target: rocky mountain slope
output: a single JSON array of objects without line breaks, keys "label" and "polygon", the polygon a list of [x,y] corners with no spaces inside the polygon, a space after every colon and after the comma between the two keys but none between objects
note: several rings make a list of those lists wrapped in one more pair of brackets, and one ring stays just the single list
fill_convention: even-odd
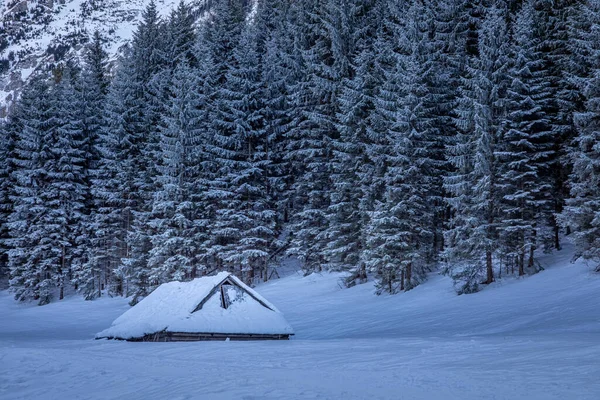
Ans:
[{"label": "rocky mountain slope", "polygon": [[[34,73],[48,72],[59,63],[80,55],[88,39],[97,29],[107,41],[106,48],[113,58],[117,55],[120,48],[130,39],[143,10],[152,0],[0,0],[0,118],[4,118],[21,89]],[[167,15],[179,0],[154,0],[162,15]],[[199,10],[210,4],[210,0],[194,1]]]}]

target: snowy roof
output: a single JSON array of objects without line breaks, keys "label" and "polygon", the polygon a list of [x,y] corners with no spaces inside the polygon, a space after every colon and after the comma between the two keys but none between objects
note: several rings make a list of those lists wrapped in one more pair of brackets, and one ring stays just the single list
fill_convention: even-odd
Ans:
[{"label": "snowy roof", "polygon": [[293,334],[293,330],[278,309],[256,292],[234,276],[226,272],[222,272],[214,276],[198,278],[189,282],[172,282],[161,285],[149,295],[114,321],[111,327],[97,334],[95,338],[109,338],[130,339],[162,331],[178,332],[238,334]]}]

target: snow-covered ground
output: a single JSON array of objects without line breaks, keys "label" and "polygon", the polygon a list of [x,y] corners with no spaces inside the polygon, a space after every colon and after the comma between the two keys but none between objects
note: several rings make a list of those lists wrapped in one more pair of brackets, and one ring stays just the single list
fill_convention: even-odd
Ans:
[{"label": "snow-covered ground", "polygon": [[339,288],[339,275],[327,274],[305,277],[294,275],[259,286],[257,290],[280,309],[297,332],[291,341],[255,342],[136,343],[92,339],[95,333],[104,329],[128,307],[124,299],[105,299],[89,302],[74,298],[42,307],[15,304],[8,293],[0,291],[0,399],[416,399],[600,399],[600,277],[582,263],[570,264],[568,250],[541,260],[546,270],[535,276],[520,280],[504,280],[475,295],[455,296],[448,278],[433,275],[429,282],[406,294],[376,297],[370,284],[348,289]]}]

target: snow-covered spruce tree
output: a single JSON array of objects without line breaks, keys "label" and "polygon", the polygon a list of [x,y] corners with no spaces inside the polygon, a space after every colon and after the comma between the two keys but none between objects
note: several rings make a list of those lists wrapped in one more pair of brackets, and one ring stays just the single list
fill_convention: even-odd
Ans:
[{"label": "snow-covered spruce tree", "polygon": [[328,270],[350,270],[365,271],[359,267],[361,252],[364,247],[362,226],[365,220],[361,203],[366,182],[361,182],[367,142],[367,130],[370,114],[373,108],[372,97],[377,81],[373,76],[375,65],[372,42],[376,27],[370,19],[373,18],[375,1],[332,2],[336,17],[331,27],[335,54],[347,64],[345,76],[341,76],[339,95],[335,97],[336,117],[335,121],[337,132],[331,143],[333,154],[330,164],[332,188],[330,196],[330,204],[327,210],[328,226],[323,235],[326,243],[323,253]]},{"label": "snow-covered spruce tree", "polygon": [[13,187],[11,198],[13,206],[8,225],[10,236],[9,266],[10,270],[10,286],[15,295],[15,299],[20,301],[37,300],[42,304],[49,301],[52,272],[47,265],[40,262],[43,255],[38,246],[43,233],[36,223],[45,210],[41,195],[47,174],[44,167],[47,152],[42,152],[44,132],[48,125],[50,105],[47,83],[38,77],[33,80],[22,93],[10,122],[17,124],[13,157],[11,161],[15,168],[11,175]]},{"label": "snow-covered spruce tree", "polygon": [[[142,20],[134,33],[131,45],[130,63],[134,97],[131,100],[137,109],[136,124],[126,128],[131,129],[137,141],[134,145],[136,155],[127,156],[131,163],[132,185],[127,189],[131,207],[128,216],[133,218],[128,222],[129,226],[127,238],[127,255],[122,261],[122,266],[132,274],[132,283],[137,297],[147,295],[148,257],[151,246],[152,227],[148,224],[151,214],[154,193],[158,190],[155,178],[157,174],[157,168],[160,164],[159,131],[165,103],[161,89],[160,73],[167,63],[164,56],[166,29],[158,14],[155,3],[151,2],[142,14]],[[117,292],[121,295],[123,287],[117,286]]]},{"label": "snow-covered spruce tree", "polygon": [[100,282],[99,289],[108,289],[109,293],[129,295],[138,291],[145,293],[148,286],[146,267],[135,263],[127,236],[133,229],[134,216],[133,212],[142,200],[138,189],[137,174],[139,169],[137,164],[143,158],[140,127],[144,110],[138,98],[139,91],[135,81],[131,57],[127,52],[121,60],[107,95],[105,111],[107,124],[101,135],[99,145],[102,157],[99,166],[98,179],[94,184],[96,201],[100,203],[95,220],[101,241],[104,246],[103,251],[107,258],[102,265],[97,276]]},{"label": "snow-covered spruce tree", "polygon": [[[14,210],[17,190],[16,171],[23,168],[24,161],[21,161],[25,155],[18,152],[17,143],[23,130],[23,123],[29,116],[27,114],[33,100],[33,96],[26,91],[23,96],[16,103],[14,108],[6,122],[3,126],[4,144],[7,158],[5,160],[4,171],[7,175],[6,179],[3,183],[2,191],[3,196],[7,196],[5,204],[9,207],[3,207],[3,211],[5,218],[3,246],[5,266],[5,277],[10,280],[11,272],[11,267],[9,261],[9,251],[21,242],[18,241],[18,234],[14,227],[9,224],[13,219],[15,215]],[[23,229],[23,225],[19,228]]]},{"label": "snow-covered spruce tree", "polygon": [[420,42],[418,48],[418,64],[421,69],[419,75],[425,90],[423,94],[420,120],[425,128],[425,134],[421,139],[426,150],[422,157],[429,159],[428,172],[430,180],[426,189],[429,203],[433,206],[429,229],[433,236],[430,250],[425,254],[427,258],[426,263],[433,265],[439,263],[439,254],[444,246],[443,235],[447,218],[447,205],[444,200],[443,178],[447,175],[451,167],[446,157],[445,147],[455,138],[456,128],[452,123],[453,110],[456,106],[459,95],[459,76],[463,70],[466,57],[463,48],[465,39],[459,29],[458,21],[453,25],[447,21],[460,18],[458,10],[450,9],[444,4],[433,2],[425,2],[422,6],[412,5],[416,9],[415,16],[418,20],[418,24],[413,24],[411,42]]},{"label": "snow-covered spruce tree", "polygon": [[[572,230],[572,236],[576,246],[576,258],[582,257],[600,264],[600,117],[600,71],[598,67],[600,60],[600,2],[596,0],[589,0],[585,8],[585,13],[589,19],[589,30],[581,35],[582,43],[594,66],[585,84],[584,90],[585,100],[585,112],[575,113],[575,119],[578,135],[575,140],[576,146],[570,154],[573,165],[573,171],[570,177],[571,192],[564,210],[560,217],[560,221],[562,225]],[[600,272],[600,265],[596,268]]]},{"label": "snow-covered spruce tree", "polygon": [[[362,162],[360,174],[363,189],[360,207],[363,214],[362,235],[364,246],[361,256],[361,261],[356,271],[349,279],[348,284],[353,284],[354,275],[362,280],[366,280],[366,272],[378,272],[377,262],[372,261],[378,257],[372,251],[373,247],[370,241],[373,234],[373,213],[384,201],[386,186],[385,178],[390,151],[390,142],[388,138],[388,133],[394,124],[399,99],[404,95],[400,91],[400,77],[398,73],[400,56],[404,51],[404,16],[406,8],[406,3],[393,3],[382,1],[377,4],[377,24],[378,28],[373,42],[371,76],[376,82],[370,95],[373,106],[369,116],[365,134],[366,138],[364,161]],[[357,73],[361,73],[364,69],[358,69]]]},{"label": "snow-covered spruce tree", "polygon": [[[568,42],[567,43],[569,56],[566,60],[562,60],[564,67],[564,76],[570,85],[568,87],[576,87],[578,96],[578,105],[574,111],[582,111],[584,99],[583,93],[593,65],[593,59],[590,54],[589,42],[587,36],[591,29],[594,12],[593,10],[594,2],[584,1],[572,6],[567,17],[566,25]],[[570,143],[571,147],[567,147],[565,151],[573,150],[572,143]]]},{"label": "snow-covered spruce tree", "polygon": [[[85,260],[84,248],[87,244],[87,207],[90,199],[89,192],[87,160],[89,148],[81,112],[82,106],[81,98],[78,92],[77,84],[79,77],[78,67],[68,65],[61,72],[60,80],[51,92],[52,100],[56,105],[54,111],[57,122],[56,137],[48,140],[54,140],[54,153],[56,160],[51,165],[57,169],[52,173],[47,197],[43,196],[47,205],[53,207],[52,215],[48,217],[47,231],[61,248],[59,275],[56,284],[59,289],[59,299],[64,298],[64,288],[70,285],[73,276],[72,265],[82,265]],[[50,165],[47,170],[51,171]]]},{"label": "snow-covered spruce tree", "polygon": [[196,39],[196,32],[194,26],[195,20],[192,8],[189,4],[186,4],[184,0],[180,0],[178,6],[172,11],[166,24],[166,43],[164,51],[166,54],[165,60],[170,64],[171,69],[181,63],[186,61],[191,67],[195,66],[196,58],[193,49]]},{"label": "snow-covered spruce tree", "polygon": [[511,83],[507,93],[506,105],[507,111],[504,122],[505,130],[494,152],[499,164],[497,185],[500,196],[498,207],[502,218],[498,224],[498,230],[507,269],[518,269],[519,276],[525,275],[525,271],[534,272],[534,251],[543,237],[551,231],[550,226],[554,209],[552,194],[553,183],[549,173],[554,152],[554,138],[544,106],[550,94],[549,81],[539,41],[535,35],[535,23],[537,14],[533,1],[527,1],[523,5],[515,22],[511,50],[511,63],[508,73]]},{"label": "snow-covered spruce tree", "polygon": [[[579,69],[582,65],[573,63],[572,38],[569,32],[569,23],[577,14],[579,5],[587,3],[580,0],[556,0],[554,1],[536,1],[536,6],[539,10],[539,17],[535,27],[535,33],[541,39],[540,48],[545,57],[547,73],[550,87],[550,95],[544,103],[544,110],[549,117],[553,135],[553,152],[550,169],[544,173],[553,181],[553,187],[551,193],[554,204],[554,213],[560,213],[569,190],[567,181],[571,168],[567,151],[576,134],[576,129],[573,119],[573,113],[583,111],[583,98],[581,88],[570,77],[573,70]],[[553,235],[547,234],[543,239],[546,247],[560,249],[560,234],[558,225],[552,216]]]},{"label": "snow-covered spruce tree", "polygon": [[148,262],[150,273],[150,282],[155,285],[174,280],[189,280],[199,275],[205,268],[201,263],[200,247],[207,239],[206,226],[200,225],[203,210],[198,201],[204,190],[200,182],[202,141],[206,139],[198,128],[202,126],[202,99],[199,89],[199,78],[196,70],[184,61],[176,67],[171,80],[171,100],[161,128],[160,144],[162,155],[158,179],[161,188],[155,195],[150,223],[153,228],[152,245]]},{"label": "snow-covered spruce tree", "polygon": [[460,81],[465,72],[468,56],[469,24],[465,9],[470,2],[462,0],[441,0],[426,2],[428,18],[432,21],[429,25],[429,33],[430,39],[427,47],[429,70],[426,77],[428,96],[425,100],[430,118],[430,156],[433,161],[432,176],[434,180],[434,191],[432,195],[432,202],[436,205],[432,227],[434,238],[431,256],[435,262],[439,262],[441,252],[444,248],[444,233],[448,220],[448,207],[445,201],[446,194],[443,187],[443,178],[453,169],[446,156],[446,146],[452,143],[456,137],[457,131],[456,125],[452,122],[456,115],[455,111],[460,97]]},{"label": "snow-covered spruce tree", "polygon": [[12,202],[10,198],[11,188],[11,181],[10,177],[12,168],[12,164],[11,160],[14,148],[14,139],[15,133],[11,122],[6,122],[0,121],[0,288],[4,288],[8,281],[9,273],[8,265],[9,235],[8,223],[10,215],[12,211]]},{"label": "snow-covered spruce tree", "polygon": [[[195,148],[195,158],[198,163],[197,180],[194,187],[193,198],[198,208],[195,223],[195,231],[199,236],[195,244],[199,256],[197,269],[200,274],[213,273],[217,268],[214,256],[211,251],[213,245],[211,232],[215,219],[215,203],[210,197],[208,189],[210,183],[214,178],[217,170],[216,161],[210,152],[210,135],[212,131],[212,114],[214,110],[214,103],[218,79],[215,73],[216,67],[214,56],[211,50],[212,43],[207,41],[208,35],[200,31],[193,49],[197,66],[193,69],[197,83],[197,98],[193,101],[197,101],[200,114],[197,118],[195,128],[201,135],[197,140]],[[208,233],[208,237],[203,236]]]},{"label": "snow-covered spruce tree", "polygon": [[198,252],[203,255],[202,264],[209,274],[224,268],[219,253],[223,244],[214,232],[218,223],[217,212],[221,206],[220,201],[219,179],[223,177],[221,168],[225,168],[227,158],[233,154],[226,152],[227,141],[223,139],[216,123],[216,113],[221,111],[218,107],[223,105],[225,92],[224,87],[227,81],[227,75],[234,64],[234,49],[239,41],[242,29],[245,23],[247,10],[242,1],[226,1],[218,3],[209,17],[200,28],[197,42],[194,47],[194,54],[198,61],[198,77],[200,81],[198,89],[203,103],[200,107],[204,114],[200,119],[201,126],[196,128],[204,132],[206,138],[201,144],[202,154],[200,184],[207,189],[201,193],[197,193],[200,197],[199,202],[203,212],[201,223],[208,227],[209,235],[209,240],[202,243],[195,243],[199,247]]},{"label": "snow-covered spruce tree", "polygon": [[428,97],[427,72],[428,65],[427,56],[428,35],[424,27],[425,20],[421,8],[414,3],[407,11],[407,17],[403,40],[404,46],[403,53],[399,53],[393,79],[396,103],[390,116],[391,124],[387,133],[386,172],[384,176],[386,190],[384,197],[377,205],[372,215],[367,243],[369,251],[369,268],[378,271],[378,293],[385,292],[394,293],[400,290],[409,290],[419,283],[430,266],[433,240],[433,217],[435,212],[434,191],[434,161],[431,157],[431,124],[426,103]]},{"label": "snow-covered spruce tree", "polygon": [[152,247],[148,261],[151,285],[155,285],[173,280],[183,280],[193,278],[204,269],[198,264],[199,245],[206,241],[204,227],[199,232],[198,219],[204,209],[196,202],[202,193],[199,173],[203,159],[201,155],[201,134],[206,128],[206,111],[200,108],[207,106],[203,102],[202,71],[197,68],[199,60],[207,56],[196,51],[197,37],[193,26],[194,20],[191,8],[182,1],[171,14],[166,24],[167,41],[163,49],[165,64],[157,72],[154,84],[165,109],[159,128],[159,150],[157,175],[153,177],[156,192],[153,196],[152,210],[148,222],[150,228]]},{"label": "snow-covered spruce tree", "polygon": [[232,70],[227,80],[236,86],[237,93],[235,103],[236,108],[243,112],[242,118],[248,125],[245,132],[238,130],[238,134],[243,133],[240,139],[242,164],[238,165],[242,168],[233,180],[235,185],[240,186],[236,194],[241,197],[241,211],[246,220],[242,225],[241,236],[235,263],[241,265],[243,270],[247,270],[246,280],[250,282],[259,275],[263,280],[267,273],[267,263],[279,232],[276,231],[277,211],[271,186],[271,147],[272,143],[267,135],[263,112],[263,99],[264,87],[262,79],[256,36],[258,25],[248,24],[236,49],[237,68]]},{"label": "snow-covered spruce tree", "polygon": [[[267,144],[266,155],[269,161],[268,167],[268,181],[266,196],[270,198],[276,213],[275,219],[278,236],[273,242],[273,247],[266,264],[276,264],[279,259],[284,256],[288,243],[289,235],[284,230],[289,219],[291,203],[289,194],[293,186],[292,166],[285,157],[285,150],[287,146],[287,133],[290,129],[294,113],[290,95],[290,87],[302,77],[295,57],[291,8],[288,0],[269,2],[260,2],[254,19],[257,35],[257,50],[260,58],[261,104],[260,110],[265,138]],[[266,269],[262,277],[264,281],[270,278]]]},{"label": "snow-covered spruce tree", "polygon": [[497,240],[498,164],[494,154],[505,110],[505,102],[506,90],[509,83],[507,78],[508,58],[508,37],[505,12],[495,7],[486,9],[486,16],[479,33],[478,58],[472,60],[461,88],[463,95],[458,105],[456,123],[459,131],[455,143],[448,147],[449,159],[455,170],[445,180],[445,187],[450,196],[448,201],[452,209],[452,219],[446,234],[446,242],[447,272],[454,278],[458,293],[469,293],[477,291],[481,283],[488,284],[494,281],[494,257],[498,244]]},{"label": "snow-covered spruce tree", "polygon": [[112,223],[117,216],[118,226],[114,231],[110,246],[119,250],[112,252],[120,262],[111,273],[104,276],[104,283],[112,294],[136,294],[136,299],[148,293],[148,282],[147,256],[151,247],[150,238],[153,232],[148,224],[156,185],[154,178],[157,174],[156,169],[159,163],[158,130],[163,112],[160,88],[158,81],[159,73],[165,64],[163,47],[164,25],[158,15],[155,3],[151,2],[142,15],[142,21],[134,34],[134,38],[118,69],[107,98],[106,117],[109,122],[102,143],[107,172],[103,200],[107,206],[104,215],[108,223]]},{"label": "snow-covered spruce tree", "polygon": [[105,217],[109,209],[104,202],[102,189],[105,182],[109,177],[101,147],[101,139],[106,122],[104,110],[109,81],[106,70],[107,54],[103,48],[102,38],[99,33],[95,32],[91,42],[86,49],[80,82],[77,86],[77,93],[80,97],[79,115],[82,120],[83,137],[85,141],[85,159],[87,195],[86,202],[86,213],[82,228],[82,235],[85,240],[85,254],[80,263],[73,264],[73,283],[77,290],[81,292],[86,299],[92,299],[101,295],[102,277],[117,264],[113,250],[110,245],[112,235],[116,229],[115,222],[109,224]]},{"label": "snow-covered spruce tree", "polygon": [[213,64],[213,72],[215,85],[221,85],[226,82],[227,74],[235,62],[234,57],[234,48],[238,45],[242,31],[244,27],[249,10],[245,0],[225,0],[227,1],[218,2],[209,18],[205,22],[202,28],[202,39],[206,47],[206,51],[210,52]]},{"label": "snow-covered spruce tree", "polygon": [[269,195],[269,174],[268,142],[261,113],[262,87],[256,37],[256,26],[250,22],[243,27],[238,43],[232,50],[232,58],[224,82],[218,89],[214,114],[212,118],[214,134],[211,139],[211,147],[218,167],[216,176],[210,185],[210,194],[217,204],[214,224],[212,232],[215,242],[213,253],[217,258],[218,264],[236,273],[250,284],[256,275],[264,270],[275,236],[275,226],[276,214],[272,200]]},{"label": "snow-covered spruce tree", "polygon": [[19,168],[12,174],[15,182],[14,206],[9,225],[14,246],[10,253],[11,284],[18,300],[38,300],[40,305],[49,303],[56,293],[61,300],[70,278],[71,261],[80,254],[77,250],[81,240],[79,229],[85,203],[84,154],[84,143],[80,121],[76,114],[78,109],[74,104],[77,100],[70,72],[66,70],[55,76],[61,80],[51,88],[39,78],[23,96],[20,107],[22,112],[27,112],[15,144],[15,165]]},{"label": "snow-covered spruce tree", "polygon": [[293,234],[288,254],[297,256],[303,263],[305,271],[321,271],[327,261],[324,252],[327,242],[326,235],[328,224],[327,211],[330,204],[331,183],[330,178],[330,160],[332,156],[332,140],[337,137],[336,118],[338,110],[336,99],[340,91],[340,82],[347,76],[349,69],[347,55],[338,38],[344,37],[337,22],[339,18],[334,0],[325,4],[312,0],[297,4],[296,27],[296,47],[301,58],[301,69],[304,77],[292,87],[292,103],[295,109],[294,121],[287,135],[288,146],[286,157],[293,166],[297,175],[292,195],[293,207],[293,215],[289,230]]},{"label": "snow-covered spruce tree", "polygon": [[[154,115],[150,118],[160,124],[161,116],[170,100],[170,90],[172,76],[177,66],[185,61],[192,68],[197,66],[196,54],[194,48],[196,41],[196,31],[194,27],[195,19],[191,7],[181,0],[177,7],[173,10],[162,26],[158,25],[153,29],[162,31],[164,38],[151,43],[150,38],[139,38],[138,45],[143,46],[149,44],[155,48],[151,56],[154,60],[154,68],[150,72],[148,80],[141,83],[145,88],[146,95],[144,96],[148,107],[152,108]],[[156,142],[156,158],[160,159],[160,151]],[[155,141],[159,140],[157,130]],[[151,31],[149,24],[146,30]],[[143,36],[141,31],[139,36]]]},{"label": "snow-covered spruce tree", "polygon": [[479,54],[479,37],[484,19],[486,14],[486,8],[491,5],[488,3],[494,3],[494,0],[457,0],[454,4],[462,10],[460,22],[464,25],[466,36],[466,52],[469,57],[477,57]]}]

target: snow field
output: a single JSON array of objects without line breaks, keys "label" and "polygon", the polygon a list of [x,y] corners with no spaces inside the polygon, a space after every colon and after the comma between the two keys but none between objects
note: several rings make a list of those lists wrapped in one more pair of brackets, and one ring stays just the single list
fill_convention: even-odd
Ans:
[{"label": "snow field", "polygon": [[418,399],[536,399],[597,400],[600,396],[600,314],[597,298],[600,291],[600,277],[582,263],[569,264],[569,251],[541,259],[546,271],[526,279],[501,281],[475,295],[455,296],[449,278],[434,276],[425,284],[405,294],[376,297],[371,283],[345,290],[339,287],[339,274],[316,274],[306,277],[297,274],[259,286],[256,290],[280,309],[297,333],[291,341],[272,342],[133,343],[92,339],[95,333],[110,326],[111,322],[128,308],[125,299],[106,299],[88,303],[76,297],[42,307],[14,303],[6,292],[0,292],[0,399],[8,399]]}]

